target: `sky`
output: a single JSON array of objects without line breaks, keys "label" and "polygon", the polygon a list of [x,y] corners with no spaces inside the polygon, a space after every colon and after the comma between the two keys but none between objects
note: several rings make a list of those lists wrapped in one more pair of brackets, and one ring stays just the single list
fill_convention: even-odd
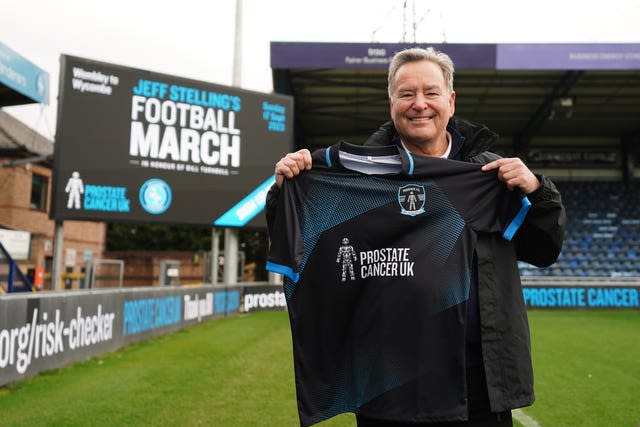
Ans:
[{"label": "sky", "polygon": [[[271,93],[270,41],[336,42],[499,43],[640,43],[640,0],[609,0],[605,3],[546,0],[527,2],[496,0],[474,1],[453,0],[437,2],[422,0],[242,0],[240,87],[251,90]],[[46,137],[54,139],[57,109],[59,55],[65,54],[230,86],[234,84],[234,55],[236,0],[108,0],[0,0],[0,42],[50,74],[50,101],[48,105],[34,104],[3,109]]]}]

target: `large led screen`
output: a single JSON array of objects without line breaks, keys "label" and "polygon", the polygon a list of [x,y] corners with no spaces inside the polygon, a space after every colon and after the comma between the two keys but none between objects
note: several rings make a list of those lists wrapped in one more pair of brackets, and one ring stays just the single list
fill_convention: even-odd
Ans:
[{"label": "large led screen", "polygon": [[62,55],[54,167],[54,182],[51,216],[57,220],[87,220],[121,222],[208,225],[237,227],[265,225],[264,215],[258,215],[262,210],[266,193],[273,181],[274,163],[292,149],[293,97],[261,93],[75,57]]}]

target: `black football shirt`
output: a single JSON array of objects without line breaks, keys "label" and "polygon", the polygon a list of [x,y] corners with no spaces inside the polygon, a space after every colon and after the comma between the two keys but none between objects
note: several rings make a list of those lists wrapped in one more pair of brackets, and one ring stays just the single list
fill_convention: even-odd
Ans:
[{"label": "black football shirt", "polygon": [[509,241],[524,219],[530,203],[520,192],[508,190],[498,179],[496,171],[483,172],[480,165],[439,158],[416,156],[398,146],[366,147],[341,142],[328,148],[314,151],[312,169],[284,182],[278,201],[276,215],[269,224],[271,242],[266,269],[285,275],[284,287],[292,334],[296,389],[301,426],[311,425],[344,412],[355,412],[369,418],[409,422],[464,421],[467,417],[465,369],[465,322],[472,261],[477,233],[500,232]]}]

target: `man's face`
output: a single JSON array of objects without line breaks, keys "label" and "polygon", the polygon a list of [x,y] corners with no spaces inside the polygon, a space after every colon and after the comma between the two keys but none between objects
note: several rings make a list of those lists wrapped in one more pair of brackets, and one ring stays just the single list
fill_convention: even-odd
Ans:
[{"label": "man's face", "polygon": [[437,64],[426,60],[406,63],[399,68],[395,76],[390,99],[390,105],[391,117],[396,129],[403,141],[411,144],[422,145],[434,145],[440,143],[446,143],[446,126],[455,109],[455,92],[449,92],[441,69]]}]

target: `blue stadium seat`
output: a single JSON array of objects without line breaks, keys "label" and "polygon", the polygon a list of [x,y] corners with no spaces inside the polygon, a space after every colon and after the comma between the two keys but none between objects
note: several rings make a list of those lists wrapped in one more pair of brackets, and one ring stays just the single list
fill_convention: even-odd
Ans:
[{"label": "blue stadium seat", "polygon": [[555,181],[560,191],[567,211],[567,226],[565,243],[561,254],[556,264],[549,268],[539,269],[524,263],[519,263],[521,276],[551,276],[640,277],[640,181],[634,180],[627,186],[618,181]]}]

